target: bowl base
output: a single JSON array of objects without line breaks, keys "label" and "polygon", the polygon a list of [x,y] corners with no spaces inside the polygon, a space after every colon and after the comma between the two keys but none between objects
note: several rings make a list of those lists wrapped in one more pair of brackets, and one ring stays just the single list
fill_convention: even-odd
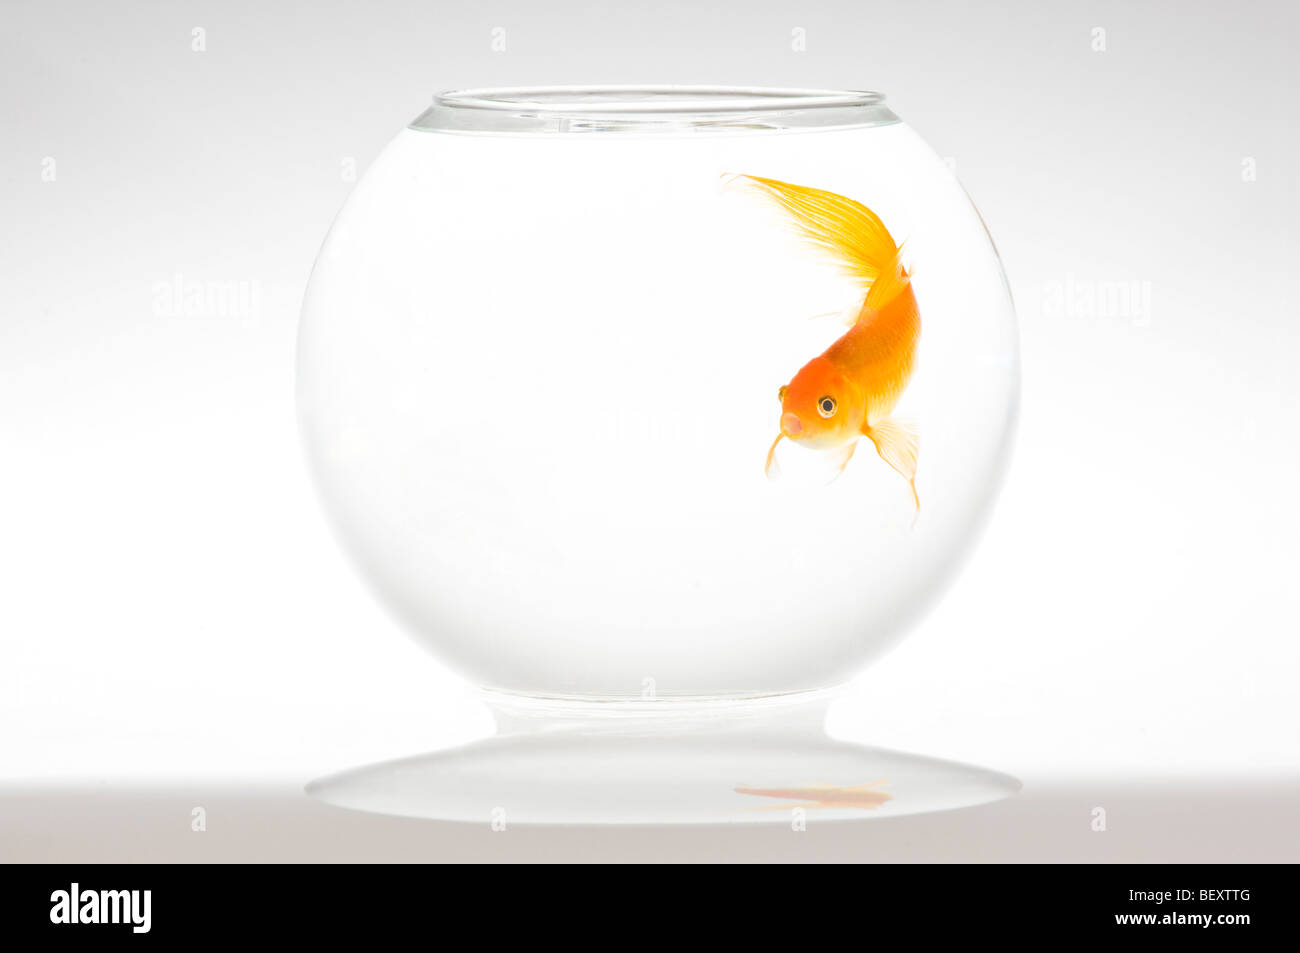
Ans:
[{"label": "bowl base", "polygon": [[1016,778],[983,768],[834,740],[823,731],[827,696],[819,694],[711,702],[566,703],[496,697],[491,703],[498,722],[498,735],[461,747],[363,767],[319,779],[306,786],[308,793],[328,803],[357,810],[430,819],[485,823],[502,830],[513,824],[763,824],[799,827],[826,820],[885,818],[971,806],[1003,799],[1022,787]]}]

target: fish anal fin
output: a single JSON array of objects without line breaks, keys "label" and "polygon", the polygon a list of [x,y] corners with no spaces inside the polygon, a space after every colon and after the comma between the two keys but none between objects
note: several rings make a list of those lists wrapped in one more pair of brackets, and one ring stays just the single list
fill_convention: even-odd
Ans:
[{"label": "fish anal fin", "polygon": [[908,480],[917,510],[920,506],[915,484],[919,447],[918,434],[913,426],[892,418],[886,418],[863,427],[863,432],[873,443],[882,459]]}]

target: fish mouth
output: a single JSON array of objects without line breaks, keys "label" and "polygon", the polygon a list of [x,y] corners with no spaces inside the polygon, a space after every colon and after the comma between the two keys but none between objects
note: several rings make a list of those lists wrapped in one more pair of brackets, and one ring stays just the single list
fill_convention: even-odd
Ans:
[{"label": "fish mouth", "polygon": [[800,418],[794,413],[787,412],[782,415],[780,423],[781,432],[788,438],[792,440],[799,439],[803,434],[803,427]]}]

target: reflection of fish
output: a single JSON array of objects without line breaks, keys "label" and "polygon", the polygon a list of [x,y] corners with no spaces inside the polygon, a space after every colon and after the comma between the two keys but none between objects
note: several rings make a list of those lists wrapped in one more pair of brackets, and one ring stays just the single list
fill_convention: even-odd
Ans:
[{"label": "reflection of fish", "polygon": [[822,354],[807,363],[778,394],[782,404],[780,432],[768,453],[766,471],[771,478],[778,472],[774,458],[776,446],[784,438],[808,448],[830,451],[838,473],[849,463],[861,435],[869,438],[882,458],[908,480],[918,510],[920,505],[915,486],[918,451],[917,434],[890,416],[911,375],[921,323],[909,276],[901,262],[901,251],[878,216],[863,204],[834,193],[754,176],[742,176],[776,200],[795,222],[802,233],[864,286],[865,297],[849,329]]},{"label": "reflection of fish", "polygon": [[806,801],[806,803],[791,805],[784,804],[765,806],[758,810],[782,810],[794,807],[809,809],[834,808],[851,808],[874,809],[892,798],[887,792],[877,789],[886,782],[882,779],[862,785],[841,787],[820,782],[797,788],[766,789],[743,787],[735,787],[735,791],[741,794]]}]

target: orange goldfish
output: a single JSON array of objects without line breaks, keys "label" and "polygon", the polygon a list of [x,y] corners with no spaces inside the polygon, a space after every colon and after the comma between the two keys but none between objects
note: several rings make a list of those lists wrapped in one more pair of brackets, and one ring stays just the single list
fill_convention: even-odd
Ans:
[{"label": "orange goldfish", "polygon": [[919,502],[915,486],[919,438],[912,428],[890,416],[912,374],[921,321],[909,275],[901,261],[901,251],[878,216],[863,204],[835,193],[755,176],[741,176],[770,196],[790,215],[801,233],[862,285],[865,297],[848,330],[825,351],[804,365],[778,393],[782,408],[779,433],[768,452],[765,472],[773,479],[778,471],[774,456],[781,439],[830,454],[838,475],[847,466],[862,435],[871,440],[881,458],[908,480],[918,512]]}]

